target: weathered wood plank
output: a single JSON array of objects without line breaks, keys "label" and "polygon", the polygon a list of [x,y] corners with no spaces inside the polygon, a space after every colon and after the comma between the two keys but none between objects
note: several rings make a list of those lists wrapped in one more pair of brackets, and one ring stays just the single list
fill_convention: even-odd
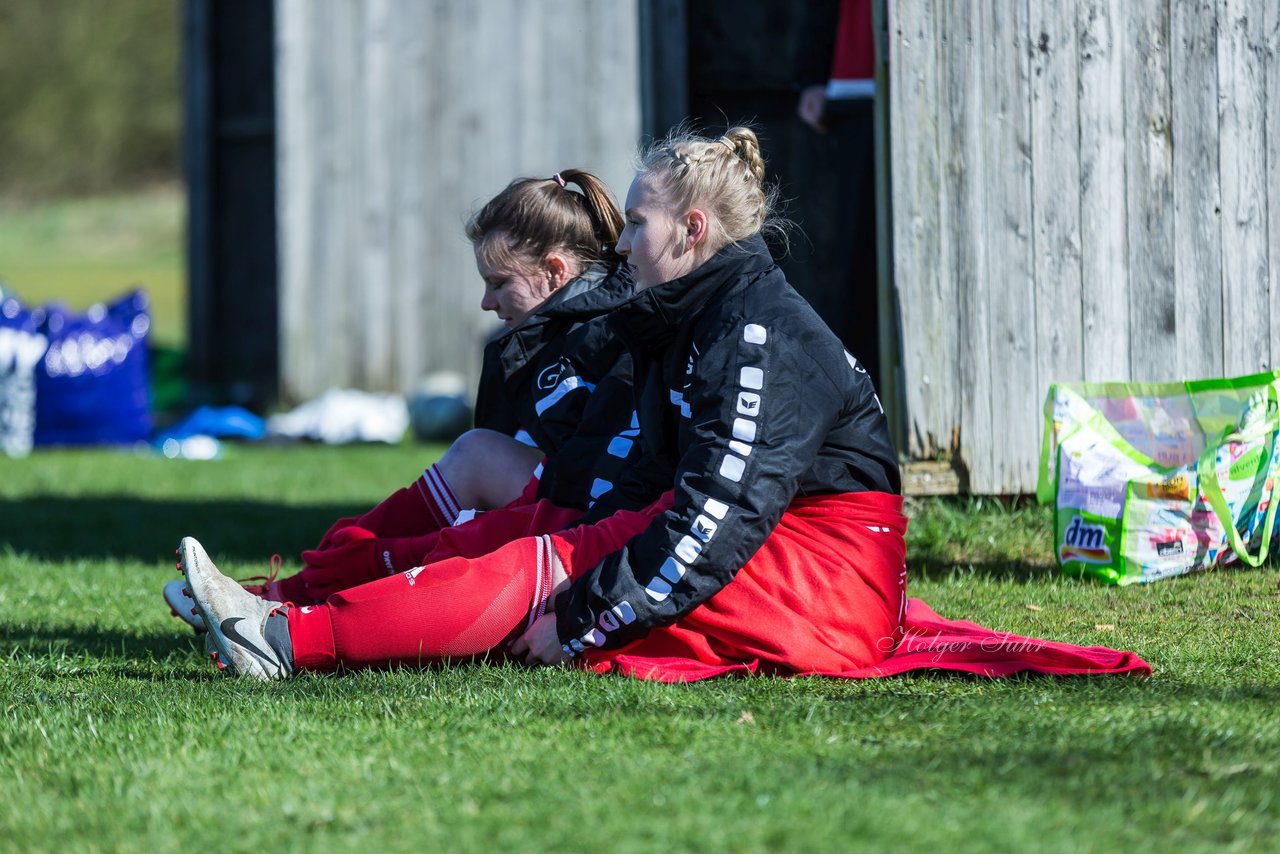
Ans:
[{"label": "weathered wood plank", "polygon": [[408,391],[430,370],[456,370],[476,378],[482,341],[498,324],[479,310],[480,284],[462,226],[476,208],[518,175],[546,176],[567,166],[586,166],[613,182],[629,182],[639,120],[636,0],[559,0],[533,3],[522,0],[278,0],[280,88],[281,264],[283,385],[287,399],[313,397],[332,385]]},{"label": "weathered wood plank", "polygon": [[993,445],[989,477],[976,481],[983,492],[1012,493],[1035,479],[1034,463],[1039,445],[1039,410],[1043,395],[1036,371],[1036,316],[1034,296],[1032,246],[1030,103],[1030,51],[1026,0],[990,5],[990,28],[982,41],[984,85],[989,94],[985,150],[990,162],[985,183],[988,251],[986,277],[989,282],[990,346],[992,431],[984,439]]},{"label": "weathered wood plank", "polygon": [[[509,0],[484,4],[453,0],[440,4],[446,16],[440,21],[432,72],[435,86],[432,121],[434,127],[429,172],[436,209],[431,225],[432,261],[426,276],[425,316],[429,321],[424,370],[442,370],[465,364],[470,375],[483,338],[498,327],[496,319],[478,310],[481,286],[476,276],[473,254],[462,230],[467,218],[519,172],[523,151],[530,144],[524,135],[523,106],[512,103],[519,98],[519,81],[509,72],[523,60],[518,31],[503,29],[504,16],[513,27],[520,23]],[[485,75],[481,70],[486,62],[493,71]]]},{"label": "weathered wood plank", "polygon": [[392,326],[392,293],[395,285],[392,273],[393,191],[393,138],[400,71],[394,63],[394,33],[402,11],[394,0],[367,0],[364,6],[359,37],[361,44],[360,94],[357,108],[359,136],[359,215],[356,221],[359,281],[381,286],[360,288],[356,291],[363,296],[361,309],[362,343],[357,381],[364,390],[388,391],[396,387],[393,371],[394,340],[388,333]]},{"label": "weathered wood plank", "polygon": [[1179,379],[1223,375],[1222,274],[1220,208],[1216,0],[1185,0],[1171,4],[1170,63],[1174,144],[1173,150],[1174,256],[1176,315],[1176,372]]},{"label": "weathered wood plank", "polygon": [[1225,335],[1224,370],[1229,375],[1251,373],[1269,365],[1273,318],[1270,314],[1265,163],[1261,153],[1266,150],[1265,115],[1263,10],[1266,0],[1220,0],[1218,7],[1219,30],[1218,65],[1220,96],[1223,276],[1223,304]]},{"label": "weathered wood plank", "polygon": [[1123,73],[1125,100],[1125,183],[1129,256],[1130,378],[1141,381],[1164,381],[1176,379],[1177,350],[1172,191],[1173,177],[1169,46],[1169,12],[1167,0],[1140,0],[1128,4],[1125,31]]},{"label": "weathered wood plank", "polygon": [[[307,337],[288,345],[296,357],[286,368],[286,392],[310,397],[328,384],[348,386],[354,342],[351,334],[337,332],[339,323],[355,314],[339,284],[348,278],[346,246],[350,245],[343,215],[349,198],[346,176],[352,153],[340,128],[333,128],[337,116],[345,113],[349,103],[338,86],[355,75],[353,40],[348,34],[353,23],[350,9],[330,3],[316,7],[301,3],[278,10],[284,14],[311,19],[298,29],[301,37],[295,55],[282,57],[283,63],[297,63],[302,80],[296,125],[281,127],[281,135],[289,138],[280,156],[298,159],[297,186],[309,186],[307,208],[300,212],[300,235],[281,235],[282,243],[293,238],[300,240],[311,263],[308,279],[297,278],[297,272],[288,275],[287,287],[298,291],[298,311],[306,317]],[[317,342],[330,339],[324,358],[317,358]],[[328,373],[328,362],[337,366],[334,373]]]},{"label": "weathered wood plank", "polygon": [[992,366],[990,361],[988,299],[992,284],[987,274],[987,226],[984,187],[988,165],[984,150],[986,115],[984,52],[981,47],[988,30],[965,2],[950,2],[939,5],[939,29],[947,35],[940,54],[942,113],[939,131],[940,149],[944,154],[942,269],[948,295],[957,317],[957,327],[946,326],[932,333],[939,337],[956,334],[956,388],[959,431],[957,455],[959,465],[986,488],[991,473],[994,452],[991,396]]},{"label": "weathered wood plank", "polygon": [[1270,3],[1265,6],[1264,27],[1266,70],[1265,79],[1267,111],[1265,131],[1267,143],[1266,155],[1267,175],[1268,234],[1270,305],[1269,313],[1271,332],[1269,369],[1280,367],[1280,4]]},{"label": "weathered wood plank", "polygon": [[914,456],[931,456],[950,447],[950,426],[956,423],[954,376],[956,336],[954,280],[946,276],[940,264],[940,240],[944,230],[940,220],[941,165],[938,160],[939,132],[938,47],[942,39],[932,4],[904,3],[891,6],[891,132],[893,180],[895,196],[894,239],[894,265],[901,297],[908,433],[908,452]]},{"label": "weathered wood plank", "polygon": [[360,368],[357,356],[363,348],[362,302],[358,263],[359,235],[351,212],[359,209],[359,126],[352,119],[360,88],[360,5],[332,0],[319,8],[320,25],[319,43],[308,47],[319,52],[323,59],[312,64],[316,77],[308,97],[315,124],[309,131],[319,148],[320,158],[310,179],[324,184],[316,231],[320,242],[321,274],[315,293],[321,336],[310,342],[309,361],[316,387],[308,396],[319,393],[328,386],[357,387]]},{"label": "weathered wood plank", "polygon": [[1032,3],[1029,7],[1029,31],[1031,39],[1031,161],[1033,192],[1036,328],[1036,371],[1041,393],[1053,382],[1083,379],[1083,351],[1080,228],[1080,200],[1078,47],[1075,10],[1072,3]]},{"label": "weathered wood plank", "polygon": [[1119,380],[1128,378],[1130,349],[1126,207],[1124,188],[1124,94],[1122,89],[1124,5],[1120,0],[1082,0],[1077,4],[1079,41],[1081,226],[1084,379],[1089,380]]},{"label": "weathered wood plank", "polygon": [[[549,176],[562,166],[558,162],[557,153],[566,149],[571,135],[591,133],[590,125],[582,122],[578,111],[583,105],[558,98],[557,94],[577,80],[590,80],[595,72],[586,63],[585,44],[573,50],[560,50],[543,55],[540,69],[546,109],[543,121],[549,120],[555,127],[550,133],[543,134],[540,157],[547,165],[540,174]],[[556,33],[570,33],[586,26],[585,6],[582,0],[547,4],[540,23],[541,48],[557,44],[552,37]],[[536,128],[530,115],[526,121],[526,127]]]},{"label": "weathered wood plank", "polygon": [[277,187],[279,263],[281,396],[289,399],[293,393],[291,388],[305,369],[305,342],[312,336],[305,289],[298,285],[313,278],[312,255],[303,236],[308,232],[308,212],[312,209],[314,184],[308,180],[306,155],[295,149],[295,140],[299,139],[306,116],[304,105],[306,82],[304,45],[307,41],[307,27],[313,18],[298,13],[296,6],[304,0],[276,0],[276,38],[277,66],[276,83],[278,172]]},{"label": "weathered wood plank", "polygon": [[[439,114],[439,124],[452,130],[438,138],[431,170],[439,201],[452,207],[447,220],[437,213],[434,224],[436,248],[431,278],[430,316],[433,322],[428,365],[434,371],[459,363],[474,366],[483,340],[498,329],[498,321],[479,309],[481,286],[475,270],[475,257],[461,229],[469,217],[513,178],[524,173],[525,153],[531,144],[525,133],[525,111],[533,105],[514,105],[520,84],[510,71],[521,66],[522,56],[512,20],[517,11],[509,0],[486,6],[455,0],[447,4],[452,13],[451,26],[441,34],[445,44],[436,57],[435,72],[439,74],[439,88],[434,105]],[[443,324],[454,324],[453,334],[435,335]]]},{"label": "weathered wood plank", "polygon": [[[633,174],[634,156],[641,138],[643,104],[638,98],[636,77],[642,62],[639,39],[636,32],[639,11],[635,11],[628,17],[616,13],[612,5],[583,0],[585,8],[583,32],[592,36],[581,40],[581,48],[587,81],[584,102],[573,122],[584,126],[586,151],[592,152],[588,165],[609,184],[620,201],[624,198]],[[611,150],[619,141],[613,128],[615,120],[635,129],[635,135],[616,154]],[[628,93],[627,99],[620,99],[619,93]]]},{"label": "weathered wood plank", "polygon": [[424,282],[431,268],[431,258],[427,251],[427,234],[431,226],[430,197],[427,192],[429,165],[422,150],[423,142],[431,133],[429,95],[431,76],[429,39],[434,26],[430,7],[423,3],[401,1],[398,5],[399,20],[395,31],[396,68],[398,72],[399,107],[394,111],[390,158],[397,167],[392,185],[393,234],[392,251],[392,316],[387,330],[395,343],[395,388],[411,390],[419,379],[422,365],[426,364],[422,323],[430,307]]}]

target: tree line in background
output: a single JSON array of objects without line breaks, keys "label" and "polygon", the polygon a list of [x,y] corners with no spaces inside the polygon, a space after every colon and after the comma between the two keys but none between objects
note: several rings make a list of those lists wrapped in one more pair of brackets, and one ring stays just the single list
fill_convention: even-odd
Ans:
[{"label": "tree line in background", "polygon": [[6,0],[0,4],[0,198],[19,200],[75,196],[123,190],[178,178],[181,120],[180,87],[180,4],[174,0],[130,0],[115,4],[96,0]]}]

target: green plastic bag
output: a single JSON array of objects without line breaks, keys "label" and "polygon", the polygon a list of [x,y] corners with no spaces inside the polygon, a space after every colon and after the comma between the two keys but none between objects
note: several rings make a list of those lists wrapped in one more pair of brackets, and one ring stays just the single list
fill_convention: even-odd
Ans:
[{"label": "green plastic bag", "polygon": [[1255,567],[1263,564],[1273,546],[1280,462],[1280,374],[1280,370],[1237,378],[1170,383],[1062,383],[1051,386],[1045,405],[1045,425],[1037,497],[1042,502],[1055,502],[1055,556],[1063,574],[1090,576],[1114,585],[1147,582],[1239,561]]}]

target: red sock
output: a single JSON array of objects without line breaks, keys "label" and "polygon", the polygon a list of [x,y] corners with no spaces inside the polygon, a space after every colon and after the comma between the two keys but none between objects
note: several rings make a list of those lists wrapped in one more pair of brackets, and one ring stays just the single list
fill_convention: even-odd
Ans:
[{"label": "red sock", "polygon": [[[432,515],[438,529],[453,525],[462,510],[457,498],[444,475],[435,464],[427,468],[415,484]],[[402,534],[377,531],[380,536],[402,536]],[[408,534],[424,534],[428,531],[413,531]]]},{"label": "red sock", "polygon": [[432,465],[412,484],[399,490],[362,515],[340,519],[333,524],[321,539],[317,549],[330,548],[332,539],[338,530],[349,527],[360,527],[384,538],[421,536],[453,524],[462,509],[446,479],[437,466]]},{"label": "red sock", "polygon": [[482,513],[465,524],[445,529],[437,533],[434,542],[423,542],[430,547],[423,553],[422,563],[429,564],[455,557],[478,558],[518,539],[563,531],[582,516],[581,510],[560,507],[545,500],[521,506],[512,505]]}]

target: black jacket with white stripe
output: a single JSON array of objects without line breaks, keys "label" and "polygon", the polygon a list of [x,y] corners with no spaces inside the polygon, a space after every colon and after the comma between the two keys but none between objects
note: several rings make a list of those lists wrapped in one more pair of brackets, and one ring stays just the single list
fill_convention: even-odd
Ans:
[{"label": "black jacket with white stripe", "polygon": [[631,349],[644,463],[632,469],[653,467],[665,474],[665,490],[674,487],[674,505],[643,532],[575,581],[556,601],[557,629],[567,651],[575,654],[587,646],[613,649],[645,634],[650,627],[671,624],[727,585],[765,541],[794,497],[864,491],[900,493],[900,477],[884,414],[869,376],[786,280],[759,235],[724,249],[688,276],[644,290],[612,313],[610,322]]},{"label": "black jacket with white stripe", "polygon": [[[626,268],[595,265],[556,292],[536,313],[486,346],[475,408],[475,425],[514,436],[523,430],[547,458],[539,479],[538,495],[562,506],[586,510],[596,499],[608,492],[623,470],[634,446],[631,357],[602,313],[635,295],[634,284]],[[609,506],[632,507],[624,501]]]}]

